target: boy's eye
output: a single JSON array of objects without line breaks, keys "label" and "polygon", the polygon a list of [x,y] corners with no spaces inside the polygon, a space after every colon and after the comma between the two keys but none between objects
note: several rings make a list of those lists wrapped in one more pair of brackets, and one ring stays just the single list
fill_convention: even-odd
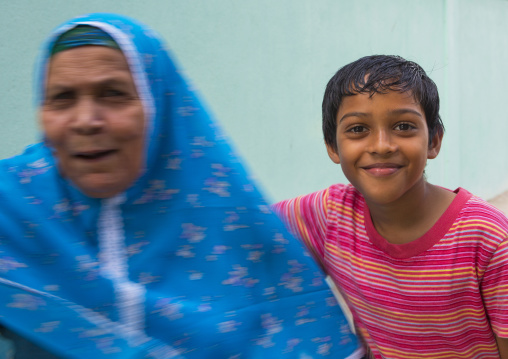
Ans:
[{"label": "boy's eye", "polygon": [[416,128],[412,125],[408,123],[400,123],[394,127],[395,130],[402,131],[408,131]]},{"label": "boy's eye", "polygon": [[366,131],[367,130],[364,126],[358,125],[357,125],[348,129],[347,132],[356,133],[361,133]]}]

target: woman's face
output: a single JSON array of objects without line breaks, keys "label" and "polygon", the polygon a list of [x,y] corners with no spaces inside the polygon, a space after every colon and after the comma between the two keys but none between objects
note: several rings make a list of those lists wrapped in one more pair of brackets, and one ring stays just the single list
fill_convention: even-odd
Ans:
[{"label": "woman's face", "polygon": [[57,158],[61,174],[69,179],[88,196],[98,198],[108,198],[125,191],[140,175],[144,161],[144,131],[145,119],[143,107],[126,60],[123,54],[118,50],[102,46],[82,46],[56,53],[50,60],[45,92],[45,98],[40,110],[41,123],[48,144],[52,147]]}]

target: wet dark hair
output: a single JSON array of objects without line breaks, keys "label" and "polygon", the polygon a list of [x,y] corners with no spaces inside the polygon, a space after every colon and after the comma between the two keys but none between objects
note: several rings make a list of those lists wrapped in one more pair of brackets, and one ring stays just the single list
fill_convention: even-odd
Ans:
[{"label": "wet dark hair", "polygon": [[406,60],[399,56],[383,55],[374,55],[361,58],[339,69],[327,84],[322,104],[322,126],[325,143],[337,150],[336,135],[336,119],[337,113],[344,97],[362,93],[368,93],[372,96],[377,93],[385,93],[389,91],[410,92],[421,106],[424,112],[429,132],[429,146],[435,134],[444,134],[444,127],[439,112],[439,96],[436,84],[428,76],[422,68],[414,62]]}]

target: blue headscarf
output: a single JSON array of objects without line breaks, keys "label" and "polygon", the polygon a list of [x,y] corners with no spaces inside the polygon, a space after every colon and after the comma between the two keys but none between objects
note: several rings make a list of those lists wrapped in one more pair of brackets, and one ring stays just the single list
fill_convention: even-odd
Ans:
[{"label": "blue headscarf", "polygon": [[56,30],[44,46],[38,69],[37,104],[42,104],[46,70],[55,39],[63,33],[80,24],[99,28],[112,37],[126,57],[145,109],[146,121],[145,162],[142,175],[126,192],[109,199],[89,198],[61,175],[51,149],[44,142],[28,147],[23,154],[0,162],[0,324],[59,356],[82,358],[353,358],[359,357],[358,343],[318,268],[299,243],[289,236],[277,218],[272,214],[217,125],[180,72],[156,34],[130,18],[111,14],[93,14],[71,20]]}]

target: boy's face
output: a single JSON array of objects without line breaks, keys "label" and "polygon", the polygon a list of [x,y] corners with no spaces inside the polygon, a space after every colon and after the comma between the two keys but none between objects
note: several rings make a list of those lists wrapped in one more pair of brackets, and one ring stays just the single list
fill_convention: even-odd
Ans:
[{"label": "boy's face", "polygon": [[424,112],[419,103],[416,102],[411,93],[391,91],[384,94],[375,93],[371,98],[370,93],[362,93],[344,98],[336,116],[337,126],[336,135],[337,149],[327,145],[328,153],[333,162],[340,164],[345,175],[352,185],[363,194],[368,204],[391,204],[414,190],[424,183],[423,174],[427,159],[435,158],[439,152],[442,136],[436,135],[429,147],[428,129]]}]

